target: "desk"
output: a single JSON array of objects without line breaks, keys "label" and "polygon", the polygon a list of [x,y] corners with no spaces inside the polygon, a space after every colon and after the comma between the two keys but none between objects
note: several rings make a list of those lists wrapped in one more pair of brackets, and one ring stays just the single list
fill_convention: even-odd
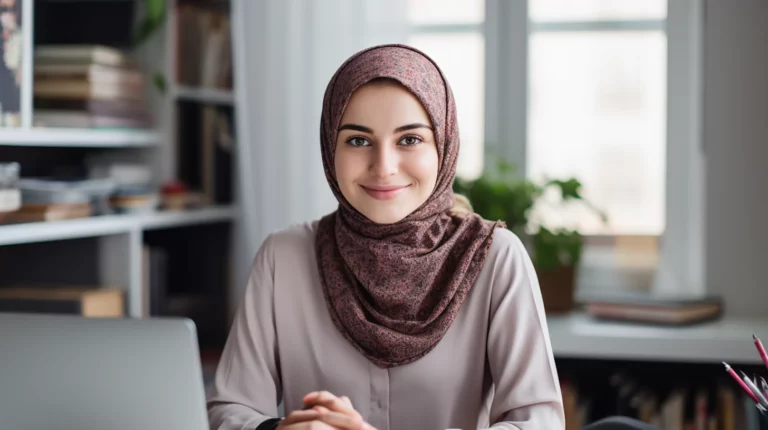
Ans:
[{"label": "desk", "polygon": [[752,333],[768,342],[768,319],[742,319],[725,317],[716,321],[684,327],[665,327],[618,322],[598,321],[585,314],[577,312],[560,316],[551,316],[547,317],[553,351],[556,358],[608,359],[621,360],[703,363],[717,363],[724,361],[735,364],[762,364],[752,340]]}]

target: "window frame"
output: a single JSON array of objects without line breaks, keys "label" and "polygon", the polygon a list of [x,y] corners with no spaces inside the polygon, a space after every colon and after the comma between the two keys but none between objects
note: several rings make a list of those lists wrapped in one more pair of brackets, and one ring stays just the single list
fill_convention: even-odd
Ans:
[{"label": "window frame", "polygon": [[[527,176],[528,74],[528,37],[534,31],[620,30],[653,30],[664,29],[667,39],[667,108],[665,200],[665,229],[659,237],[659,262],[651,288],[652,292],[666,293],[705,294],[705,277],[705,149],[702,145],[702,88],[704,0],[668,1],[667,18],[662,20],[627,20],[533,23],[528,19],[528,1],[486,0],[485,39],[486,44],[485,133],[487,145],[485,165],[491,165],[492,157],[499,156],[516,161],[518,176]],[[600,242],[599,237],[587,238],[587,244]]]}]

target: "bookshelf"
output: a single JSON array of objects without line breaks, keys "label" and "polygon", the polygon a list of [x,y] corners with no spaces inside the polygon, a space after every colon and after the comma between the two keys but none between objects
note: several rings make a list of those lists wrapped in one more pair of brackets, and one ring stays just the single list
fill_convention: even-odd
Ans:
[{"label": "bookshelf", "polygon": [[[237,229],[241,219],[235,194],[238,179],[235,164],[239,144],[233,117],[236,108],[231,67],[229,0],[167,0],[165,23],[140,46],[133,46],[131,37],[145,3],[140,0],[85,2],[74,0],[15,0],[22,54],[17,70],[6,64],[5,71],[18,72],[21,78],[11,101],[2,100],[3,112],[13,113],[0,123],[0,162],[20,162],[23,179],[67,174],[82,177],[91,174],[99,163],[143,169],[158,201],[160,188],[172,180],[182,180],[197,196],[196,203],[183,210],[135,210],[69,219],[15,223],[4,222],[0,213],[0,286],[31,284],[117,286],[124,290],[126,302],[125,316],[136,318],[164,315],[188,316],[198,324],[202,347],[218,347],[226,333],[228,295],[232,282],[231,254],[237,247]],[[61,48],[76,46],[103,46],[102,61],[109,58],[111,48],[127,54],[131,62],[114,66],[126,73],[136,71],[143,77],[141,96],[152,122],[144,126],[73,126],[43,121],[43,110],[63,110],[56,96],[52,107],[41,103],[41,87],[59,91],[60,86],[41,79],[58,74],[70,78],[52,59],[70,60]],[[92,80],[107,64],[94,60],[88,69]],[[98,94],[93,88],[85,111],[92,114]],[[203,316],[188,303],[205,304],[212,317]],[[156,76],[164,77],[165,88],[156,85]],[[166,298],[155,294],[159,281]],[[41,60],[41,51],[52,55]],[[155,302],[163,302],[165,307],[157,307]],[[131,99],[135,94],[119,95]]]}]

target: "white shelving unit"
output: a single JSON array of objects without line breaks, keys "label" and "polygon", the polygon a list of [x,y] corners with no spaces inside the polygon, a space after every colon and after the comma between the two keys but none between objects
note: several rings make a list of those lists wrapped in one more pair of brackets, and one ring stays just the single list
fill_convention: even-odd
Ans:
[{"label": "white shelving unit", "polygon": [[[152,171],[157,183],[161,183],[174,177],[176,172],[177,102],[183,100],[221,106],[235,107],[234,91],[186,87],[174,84],[176,55],[176,0],[168,0],[167,24],[134,54],[150,67],[159,64],[169,83],[167,93],[161,94],[155,90],[150,99],[156,118],[156,130],[88,129],[67,129],[34,127],[32,103],[34,81],[33,46],[34,0],[22,0],[22,24],[24,47],[21,98],[21,125],[15,128],[0,128],[0,147],[21,147],[12,151],[50,151],[54,148],[93,148],[107,151],[129,149],[141,152]],[[179,211],[157,211],[139,214],[107,215],[68,220],[17,224],[0,224],[0,247],[25,246],[35,247],[35,257],[46,260],[45,250],[48,243],[61,242],[66,247],[80,238],[95,241],[98,251],[97,262],[84,260],[83,264],[95,264],[99,282],[104,285],[119,285],[124,287],[127,300],[127,315],[131,317],[145,316],[147,297],[143,251],[143,241],[153,231],[228,222],[235,230],[240,219],[237,203]],[[233,233],[229,246],[236,250],[237,236]],[[147,81],[151,86],[151,76],[156,70],[147,70]],[[143,2],[137,0],[138,11],[143,7]]]},{"label": "white shelving unit", "polygon": [[234,95],[232,91],[204,88],[192,88],[184,86],[176,86],[174,89],[174,95],[179,100],[193,101],[202,103],[222,105],[234,105]]},{"label": "white shelving unit", "polygon": [[222,206],[180,211],[161,211],[143,214],[108,215],[58,221],[28,223],[8,225],[0,225],[0,245],[10,245],[102,236],[140,231],[198,225],[224,221],[233,221],[237,215],[234,207]]},{"label": "white shelving unit", "polygon": [[100,130],[78,129],[35,128],[0,129],[0,146],[25,146],[48,147],[83,147],[106,148],[151,147],[162,141],[162,134],[156,131],[130,130]]}]

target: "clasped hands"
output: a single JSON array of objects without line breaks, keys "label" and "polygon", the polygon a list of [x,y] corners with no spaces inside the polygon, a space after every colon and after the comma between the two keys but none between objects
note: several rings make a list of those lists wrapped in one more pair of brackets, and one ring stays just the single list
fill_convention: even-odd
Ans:
[{"label": "clasped hands", "polygon": [[327,391],[308,393],[303,399],[304,409],[292,412],[278,425],[277,430],[377,430],[364,421],[360,414],[354,409],[349,398],[345,396],[338,397]]}]

